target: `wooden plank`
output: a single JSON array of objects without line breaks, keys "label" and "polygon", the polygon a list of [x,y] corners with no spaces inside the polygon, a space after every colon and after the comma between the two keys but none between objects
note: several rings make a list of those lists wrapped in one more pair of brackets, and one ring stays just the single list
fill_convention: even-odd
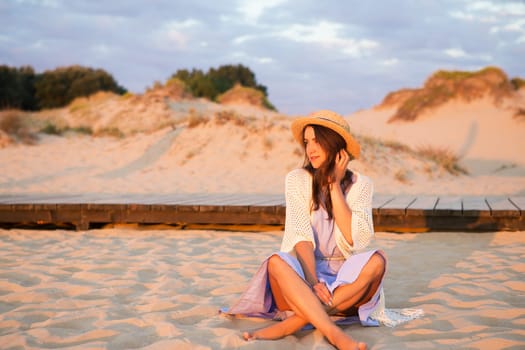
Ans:
[{"label": "wooden plank", "polygon": [[209,200],[212,196],[209,194],[198,193],[200,194],[193,194],[186,196],[184,196],[183,200],[182,198],[178,199],[176,203],[174,204],[191,205],[204,205],[208,204],[207,200]]},{"label": "wooden plank", "polygon": [[253,203],[256,205],[275,206],[285,206],[286,204],[285,195],[283,194],[276,194],[274,195],[268,195],[262,198],[257,203]]},{"label": "wooden plank", "polygon": [[215,205],[226,206],[242,204],[249,204],[252,202],[248,199],[247,201],[248,196],[243,194],[244,195],[226,194],[214,194],[216,195],[211,195],[207,197],[205,202],[202,204],[209,205]]},{"label": "wooden plank", "polygon": [[231,198],[229,202],[224,204],[226,205],[230,204],[237,205],[247,205],[252,207],[255,206],[272,206],[285,205],[285,199],[284,195],[266,194],[242,194],[244,195],[234,197],[236,198]]},{"label": "wooden plank", "polygon": [[417,199],[407,207],[406,211],[406,215],[419,216],[423,216],[434,215],[434,209],[438,200],[438,196],[429,196],[425,195],[423,196],[417,196]]},{"label": "wooden plank", "polygon": [[262,206],[258,205],[256,206],[249,206],[249,212],[254,213],[262,213],[271,214],[275,215],[277,212],[277,207],[275,206]]},{"label": "wooden plank", "polygon": [[163,196],[159,196],[159,200],[156,204],[173,204],[171,205],[183,204],[191,200],[194,196],[194,194],[182,193],[178,193],[180,194],[167,195]]},{"label": "wooden plank", "polygon": [[182,212],[186,213],[189,212],[193,212],[198,213],[200,210],[200,206],[198,205],[176,205],[176,211],[178,212]]},{"label": "wooden plank", "polygon": [[372,211],[373,215],[378,215],[379,213],[380,208],[386,204],[387,203],[391,201],[395,198],[393,195],[388,195],[374,194],[372,200]]},{"label": "wooden plank", "polygon": [[511,196],[509,199],[520,211],[521,216],[525,216],[525,196]]},{"label": "wooden plank", "polygon": [[198,208],[198,212],[202,213],[219,212],[224,212],[226,208],[230,208],[232,206],[213,205],[199,205]]},{"label": "wooden plank", "polygon": [[6,201],[5,203],[14,204],[25,204],[32,203],[33,199],[31,196],[31,198],[26,195],[15,195],[17,196],[12,196],[9,198],[9,202]]},{"label": "wooden plank", "polygon": [[38,222],[53,222],[52,210],[39,210],[37,211],[33,210],[33,205],[30,205],[30,209],[28,209],[28,205],[13,205],[9,210],[4,206],[0,212],[0,222],[11,223]]},{"label": "wooden plank", "polygon": [[250,211],[250,206],[248,205],[227,205],[229,206],[224,206],[223,209],[225,213],[245,213]]},{"label": "wooden plank", "polygon": [[467,196],[462,198],[463,212],[463,216],[472,217],[490,216],[490,208],[487,203],[484,197],[479,197]]},{"label": "wooden plank", "polygon": [[82,205],[82,216],[83,220],[89,223],[108,223],[115,222],[115,214],[121,211],[124,206],[117,204],[105,204],[90,203]]},{"label": "wooden plank", "polygon": [[58,222],[80,222],[81,216],[82,204],[61,204],[56,204],[55,220]]},{"label": "wooden plank", "polygon": [[521,215],[519,210],[507,197],[497,196],[493,196],[491,197],[487,197],[486,199],[491,211],[491,216],[498,217],[517,217]]},{"label": "wooden plank", "polygon": [[7,194],[2,194],[4,195],[0,195],[0,204],[12,204],[14,199],[15,201],[18,196],[17,195]]},{"label": "wooden plank", "polygon": [[412,195],[400,195],[385,203],[379,208],[379,215],[406,215],[406,210],[417,198]]},{"label": "wooden plank", "polygon": [[462,198],[455,196],[440,196],[434,208],[434,215],[439,216],[462,216]]},{"label": "wooden plank", "polygon": [[36,197],[26,198],[33,203],[45,203],[66,204],[82,204],[86,202],[85,198],[81,195],[75,194],[69,195],[58,195],[54,196]]},{"label": "wooden plank", "polygon": [[124,195],[99,195],[97,196],[91,196],[86,199],[86,203],[94,204],[107,205],[113,205],[124,204],[135,203],[137,198]]}]

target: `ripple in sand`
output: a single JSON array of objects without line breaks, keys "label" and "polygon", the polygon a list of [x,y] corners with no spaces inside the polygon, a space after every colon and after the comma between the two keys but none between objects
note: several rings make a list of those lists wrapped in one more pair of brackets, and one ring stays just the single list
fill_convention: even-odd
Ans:
[{"label": "ripple in sand", "polygon": [[137,272],[137,277],[139,281],[143,283],[148,282],[154,281],[158,276],[158,272],[156,270],[152,269],[143,269],[138,271]]},{"label": "ripple in sand", "polygon": [[23,324],[27,325],[30,327],[34,325],[35,324],[41,323],[49,320],[56,313],[50,312],[39,312],[37,313],[31,313],[23,316],[20,320]]},{"label": "ripple in sand", "polygon": [[165,312],[168,311],[172,311],[178,308],[179,304],[178,303],[176,304],[169,301],[158,301],[154,300],[153,302],[147,303],[135,306],[135,309],[141,312],[141,313],[148,312],[157,312],[161,311]]},{"label": "ripple in sand", "polygon": [[508,349],[523,349],[523,342],[514,340],[507,339],[499,337],[494,337],[493,333],[488,335],[482,338],[485,338],[473,342],[469,344],[469,348],[476,349],[489,349],[493,350]]},{"label": "ripple in sand", "polygon": [[121,324],[117,325],[113,325],[109,328],[116,334],[108,343],[106,348],[111,349],[133,349],[142,348],[150,345],[160,340],[156,328],[152,326],[140,327],[135,327],[128,324]]},{"label": "ripple in sand", "polygon": [[110,330],[96,330],[88,331],[84,333],[71,335],[69,332],[63,331],[59,332],[60,336],[50,334],[47,330],[36,329],[34,330],[29,330],[28,334],[32,336],[27,338],[27,344],[37,348],[58,348],[73,347],[73,346],[91,342],[107,340],[117,335],[117,332]]},{"label": "ripple in sand", "polygon": [[0,279],[5,280],[11,283],[16,284],[23,287],[31,287],[41,283],[41,279],[27,274],[22,273],[19,271],[15,272],[8,272],[0,273]]},{"label": "ripple in sand", "polygon": [[173,312],[171,315],[171,319],[175,324],[190,325],[196,324],[204,320],[207,320],[217,315],[217,308],[212,306],[204,306],[198,305],[184,311]]},{"label": "ripple in sand", "polygon": [[6,335],[18,330],[22,328],[22,323],[16,320],[10,319],[8,320],[0,320],[0,336]]}]

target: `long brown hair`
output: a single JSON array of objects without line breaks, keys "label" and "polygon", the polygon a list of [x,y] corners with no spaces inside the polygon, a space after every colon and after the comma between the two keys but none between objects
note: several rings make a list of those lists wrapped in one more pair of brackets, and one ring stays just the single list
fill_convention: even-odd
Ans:
[{"label": "long brown hair", "polygon": [[[333,219],[333,209],[329,187],[333,179],[336,157],[339,151],[346,148],[346,142],[338,133],[328,128],[318,125],[307,125],[302,131],[304,136],[304,129],[309,126],[313,128],[316,140],[326,153],[327,157],[326,161],[317,169],[312,166],[306,153],[306,145],[303,145],[305,152],[305,158],[303,167],[313,176],[312,186],[312,198],[313,196],[312,210],[318,210],[322,205],[326,210],[330,219]],[[347,169],[345,175],[341,181],[341,184],[344,194],[352,183],[352,179],[353,173]]]}]

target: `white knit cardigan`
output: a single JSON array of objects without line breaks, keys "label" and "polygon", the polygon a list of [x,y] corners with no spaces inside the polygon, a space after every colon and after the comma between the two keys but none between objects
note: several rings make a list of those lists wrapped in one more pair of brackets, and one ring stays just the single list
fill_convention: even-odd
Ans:
[{"label": "white knit cardigan", "polygon": [[[293,170],[287,174],[285,184],[286,207],[285,230],[280,250],[296,256],[294,246],[301,241],[309,241],[316,247],[312,225],[312,175],[306,170],[301,168]],[[351,229],[353,244],[349,244],[338,226],[334,225],[336,243],[345,258],[367,247],[374,235],[372,211],[373,184],[370,178],[355,172],[357,179],[346,195],[346,201],[352,212],[352,225]]]}]

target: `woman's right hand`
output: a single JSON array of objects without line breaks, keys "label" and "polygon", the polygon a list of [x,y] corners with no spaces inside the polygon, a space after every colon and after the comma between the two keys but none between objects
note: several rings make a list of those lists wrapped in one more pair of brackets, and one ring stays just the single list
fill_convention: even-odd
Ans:
[{"label": "woman's right hand", "polygon": [[317,282],[317,283],[313,285],[312,289],[313,291],[322,303],[328,306],[332,306],[332,295],[324,282]]}]

